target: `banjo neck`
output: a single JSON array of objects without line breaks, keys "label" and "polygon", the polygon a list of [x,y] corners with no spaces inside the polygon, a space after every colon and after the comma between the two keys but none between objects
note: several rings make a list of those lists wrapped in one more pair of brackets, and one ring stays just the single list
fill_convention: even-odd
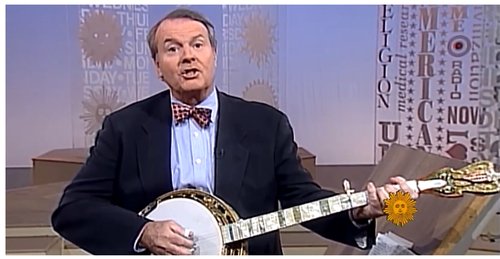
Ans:
[{"label": "banjo neck", "polygon": [[[221,227],[222,238],[224,244],[246,239],[274,231],[303,223],[312,220],[355,208],[364,206],[368,204],[368,195],[367,191],[353,193],[354,191],[350,189],[349,182],[345,180],[344,185],[345,193],[295,206],[258,216],[246,219],[242,219],[234,223],[228,224]],[[438,180],[413,180],[406,183],[414,190],[420,192],[429,189],[440,188],[446,181]]]},{"label": "banjo neck", "polygon": [[323,217],[354,208],[366,205],[368,201],[367,191],[350,194],[341,194],[311,202],[266,214],[246,219],[242,219],[237,222],[222,226],[221,231],[224,244],[249,238],[267,233],[292,226],[311,220]]}]

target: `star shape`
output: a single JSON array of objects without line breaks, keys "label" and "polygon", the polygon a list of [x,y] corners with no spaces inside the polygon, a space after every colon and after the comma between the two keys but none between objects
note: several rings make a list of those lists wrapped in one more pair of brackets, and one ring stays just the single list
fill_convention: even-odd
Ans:
[{"label": "star shape", "polygon": [[438,123],[442,123],[444,119],[440,116],[440,117],[437,118]]},{"label": "star shape", "polygon": [[444,75],[445,71],[444,69],[441,69],[438,71],[439,75],[442,75],[440,76]]},{"label": "star shape", "polygon": [[438,100],[439,105],[440,104],[443,104],[444,102],[444,100],[441,96]]},{"label": "star shape", "polygon": [[438,81],[439,85],[444,85],[445,80],[442,78],[441,77]]},{"label": "star shape", "polygon": [[412,136],[413,135],[410,134],[406,135],[406,136],[408,140],[412,140]]},{"label": "star shape", "polygon": [[407,128],[408,131],[412,131],[413,127],[414,126],[408,125]]},{"label": "star shape", "polygon": [[412,104],[413,102],[413,98],[409,97],[411,98],[408,98],[408,103]]},{"label": "star shape", "polygon": [[411,113],[413,112],[413,109],[410,105],[407,109],[408,112]]},{"label": "star shape", "polygon": [[437,139],[438,142],[441,142],[443,139],[444,138],[440,135],[438,135],[436,139]]},{"label": "star shape", "polygon": [[440,126],[440,125],[436,128],[437,130],[437,131],[441,133],[443,131],[443,127]]},{"label": "star shape", "polygon": [[408,91],[408,92],[411,96],[414,92],[413,88],[409,88]]},{"label": "star shape", "polygon": [[412,116],[408,116],[407,118],[409,122],[412,122],[413,121],[413,117]]},{"label": "star shape", "polygon": [[439,107],[437,110],[438,113],[441,114],[445,111],[444,110],[442,107]]}]

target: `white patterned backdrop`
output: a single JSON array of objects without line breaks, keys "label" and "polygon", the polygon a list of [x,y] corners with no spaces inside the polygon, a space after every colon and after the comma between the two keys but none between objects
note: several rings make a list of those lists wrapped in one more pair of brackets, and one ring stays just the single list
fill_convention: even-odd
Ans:
[{"label": "white patterned backdrop", "polygon": [[[223,91],[251,100],[261,101],[280,109],[288,115],[293,126],[297,143],[316,155],[318,164],[376,164],[391,143],[398,143],[450,157],[467,160],[487,159],[498,162],[500,112],[498,96],[500,89],[500,6],[334,6],[227,6],[208,6],[184,6],[204,13],[215,24],[218,43],[217,87]],[[75,5],[71,6],[7,6],[6,48],[7,52],[7,167],[31,166],[31,158],[53,149],[88,147],[92,145],[96,132],[107,114],[165,89],[156,75],[146,41],[147,32],[153,24],[177,6],[115,5]]]}]

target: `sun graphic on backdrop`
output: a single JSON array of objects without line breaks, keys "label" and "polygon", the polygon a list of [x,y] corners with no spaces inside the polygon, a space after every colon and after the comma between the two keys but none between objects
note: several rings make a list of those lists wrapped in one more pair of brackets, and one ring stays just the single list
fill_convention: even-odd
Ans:
[{"label": "sun graphic on backdrop", "polygon": [[417,210],[415,207],[416,201],[412,199],[409,193],[400,191],[395,192],[397,193],[389,193],[389,198],[383,201],[385,204],[384,213],[387,214],[387,220],[395,224],[395,225],[402,226],[413,220],[413,216]]},{"label": "sun graphic on backdrop", "polygon": [[268,17],[266,17],[260,13],[254,13],[247,16],[243,23],[244,27],[241,35],[244,40],[244,46],[242,47],[242,51],[248,53],[250,60],[254,60],[259,68],[263,64],[268,62],[271,55],[275,53],[274,50],[274,45],[276,41],[275,34],[275,25],[271,25]]},{"label": "sun graphic on backdrop", "polygon": [[120,53],[122,49],[122,40],[121,27],[118,21],[113,16],[102,11],[97,11],[95,12],[86,13],[80,26],[79,36],[81,47],[85,55],[93,64],[101,66],[111,65],[113,61]]},{"label": "sun graphic on backdrop", "polygon": [[278,101],[274,90],[271,85],[267,82],[263,80],[254,80],[249,84],[243,92],[243,97],[245,100],[262,102],[272,106],[276,108],[278,107]]},{"label": "sun graphic on backdrop", "polygon": [[119,101],[118,95],[117,91],[112,91],[106,90],[103,85],[101,89],[97,90],[93,90],[89,89],[86,94],[86,97],[83,102],[84,113],[80,117],[86,123],[85,130],[85,134],[90,135],[95,134],[100,127],[105,117],[125,104],[125,102]]}]

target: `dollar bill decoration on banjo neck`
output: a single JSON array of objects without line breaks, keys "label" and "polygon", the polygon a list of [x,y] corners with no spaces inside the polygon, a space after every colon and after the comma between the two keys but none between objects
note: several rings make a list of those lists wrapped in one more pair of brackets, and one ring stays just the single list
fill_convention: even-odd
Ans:
[{"label": "dollar bill decoration on banjo neck", "polygon": [[[193,231],[197,248],[194,254],[205,255],[244,255],[248,254],[247,239],[260,235],[358,207],[365,206],[368,202],[367,191],[355,193],[351,188],[349,181],[344,180],[344,187],[345,193],[246,219],[241,219],[235,211],[221,199],[203,191],[192,189],[185,189],[169,192],[159,197],[140,212],[140,216],[153,220],[174,220],[184,227]],[[500,192],[500,174],[494,171],[493,163],[486,161],[481,161],[456,170],[451,168],[444,168],[430,174],[422,179],[407,181],[409,187],[421,193],[430,193],[446,197],[460,197],[465,192],[481,195]]]}]

